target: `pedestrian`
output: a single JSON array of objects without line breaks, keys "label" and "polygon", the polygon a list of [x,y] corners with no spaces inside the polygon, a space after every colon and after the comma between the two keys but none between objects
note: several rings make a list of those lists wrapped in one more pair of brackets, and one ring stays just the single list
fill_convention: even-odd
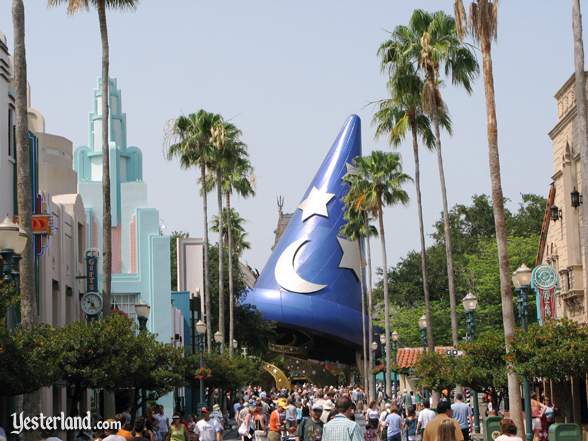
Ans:
[{"label": "pedestrian", "polygon": [[281,420],[280,413],[284,412],[288,404],[286,399],[281,398],[276,401],[276,409],[270,413],[268,437],[269,441],[280,441],[281,431]]},{"label": "pedestrian", "polygon": [[437,433],[437,441],[457,441],[456,436],[455,426],[450,418],[442,421],[438,428]]},{"label": "pedestrian", "polygon": [[456,420],[452,419],[452,414],[451,407],[448,401],[440,401],[437,406],[437,414],[426,426],[424,432],[423,441],[438,441],[438,432],[439,428],[444,421],[448,420],[449,424],[453,425],[455,432],[455,441],[463,441],[463,436],[460,425]]},{"label": "pedestrian", "polygon": [[517,436],[517,428],[513,420],[507,418],[503,418],[500,423],[501,433],[498,437],[496,437],[494,441],[522,441],[522,438]]},{"label": "pedestrian", "polygon": [[417,433],[422,435],[427,425],[436,415],[435,411],[430,409],[430,401],[425,399],[422,403],[423,409],[419,413],[417,421]]},{"label": "pedestrian", "polygon": [[119,427],[118,423],[113,419],[110,419],[105,422],[105,426],[109,428],[105,431],[107,432],[107,436],[102,439],[102,441],[126,441],[125,438],[117,434]]},{"label": "pedestrian", "polygon": [[121,436],[127,441],[131,441],[132,437],[132,432],[133,428],[130,422],[130,418],[127,418],[125,414],[115,414],[115,420],[119,425],[119,430],[117,431],[117,435]]},{"label": "pedestrian", "polygon": [[225,425],[225,421],[220,407],[217,403],[213,405],[213,410],[210,414],[209,420],[215,431],[215,437],[216,441],[222,441],[222,435],[224,431]]},{"label": "pedestrian", "polygon": [[473,418],[473,414],[470,406],[463,402],[463,394],[459,392],[456,393],[454,403],[451,405],[451,409],[453,417],[460,425],[463,436],[464,441],[470,441],[470,430]]},{"label": "pedestrian", "polygon": [[[196,423],[195,432],[197,436],[197,441],[215,441],[216,436],[215,427],[211,424],[209,412],[207,408],[203,407],[201,410],[201,416],[200,420]],[[174,441],[183,441],[181,440],[171,440]]]},{"label": "pedestrian", "polygon": [[294,426],[296,426],[297,412],[296,406],[294,405],[293,400],[291,397],[289,400],[288,398],[288,404],[286,408],[286,427],[288,428]]},{"label": "pedestrian", "polygon": [[297,441],[321,441],[323,428],[324,424],[321,420],[323,409],[320,404],[314,404],[311,409],[310,415],[302,419],[302,420],[297,429]]},{"label": "pedestrian", "polygon": [[157,423],[158,437],[158,441],[166,441],[169,429],[169,422],[167,418],[164,413],[164,406],[160,405],[156,407],[156,411],[154,417]]},{"label": "pedestrian", "polygon": [[536,441],[540,439],[541,425],[541,419],[545,411],[546,406],[537,400],[537,395],[535,391],[531,395],[531,401],[532,421],[533,439]]},{"label": "pedestrian", "polygon": [[350,398],[346,397],[338,398],[335,408],[337,413],[329,422],[324,425],[322,435],[322,441],[363,441],[363,437],[359,425],[350,419],[354,412],[353,404]]},{"label": "pedestrian", "polygon": [[[166,441],[189,441],[188,431],[185,425],[182,420],[181,416],[177,413],[175,413],[172,418],[172,423],[169,428],[167,435]],[[209,441],[214,441],[213,439]]]},{"label": "pedestrian", "polygon": [[416,441],[416,434],[417,422],[415,408],[411,407],[408,413],[404,423],[407,441]]},{"label": "pedestrian", "polygon": [[140,417],[135,420],[135,422],[132,433],[132,441],[152,441],[149,433],[147,433],[145,426],[145,418]]},{"label": "pedestrian", "polygon": [[268,437],[268,433],[265,415],[263,411],[262,401],[258,400],[256,403],[256,406],[252,416],[253,420],[253,426],[255,441],[267,441]]},{"label": "pedestrian", "polygon": [[387,441],[401,441],[401,435],[403,427],[402,417],[398,414],[398,409],[395,405],[390,408],[390,412],[387,416],[384,421],[384,425],[386,429],[386,437]]}]

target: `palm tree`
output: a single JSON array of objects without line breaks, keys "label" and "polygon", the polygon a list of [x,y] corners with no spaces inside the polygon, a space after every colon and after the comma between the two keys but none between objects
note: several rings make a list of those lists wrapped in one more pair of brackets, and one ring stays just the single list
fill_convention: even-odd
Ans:
[{"label": "palm tree", "polygon": [[[374,391],[373,378],[369,373],[369,369],[372,365],[372,353],[369,346],[372,340],[372,316],[371,293],[371,274],[370,275],[370,283],[366,288],[366,281],[363,274],[360,280],[361,290],[362,330],[363,367],[364,383],[364,388],[367,392],[369,397],[374,397]],[[353,241],[357,241],[360,247],[366,249],[360,246],[364,238],[369,240],[369,236],[376,235],[377,231],[373,226],[369,225],[366,212],[359,212],[354,210],[350,207],[346,207],[344,216],[346,223],[342,226],[340,231],[341,235]],[[369,248],[367,250],[367,262],[370,273],[371,273],[371,255]],[[366,311],[367,313],[367,333],[366,330]],[[366,307],[366,296],[368,305]],[[362,261],[362,268],[365,266]],[[363,252],[359,254],[363,256]]]},{"label": "palm tree", "polygon": [[204,185],[207,180],[207,164],[209,163],[213,148],[210,139],[211,128],[218,116],[201,109],[195,113],[179,117],[173,121],[167,140],[170,144],[167,149],[167,159],[179,158],[182,169],[186,169],[199,166],[200,172],[200,191],[203,201],[203,237],[204,245],[203,249],[204,271],[204,291],[205,311],[207,331],[207,351],[211,352],[212,348],[211,317],[211,306],[209,280],[209,268],[208,249],[209,245],[208,232],[208,213],[207,192]]},{"label": "palm tree", "polygon": [[[507,245],[507,236],[503,195],[501,181],[496,112],[491,46],[492,40],[496,40],[497,34],[497,27],[498,5],[496,0],[473,0],[470,7],[470,16],[468,20],[461,0],[456,0],[455,5],[457,28],[459,34],[462,39],[468,29],[474,39],[480,43],[483,60],[484,85],[486,101],[488,146],[493,208],[498,254],[503,325],[506,347],[506,351],[509,352],[514,334],[515,320],[512,298],[512,290]],[[524,433],[523,428],[521,402],[520,383],[517,376],[513,370],[508,368],[508,384],[510,412],[519,430]]]},{"label": "palm tree", "polygon": [[[14,38],[13,78],[15,90],[16,131],[17,185],[18,224],[27,236],[27,243],[21,255],[19,268],[21,325],[27,328],[31,328],[37,320],[34,286],[34,279],[32,227],[32,188],[29,145],[27,137],[28,130],[27,111],[27,72],[25,34],[25,13],[23,0],[12,0],[12,15]],[[24,399],[24,412],[30,415],[40,414],[40,391],[36,391],[27,395]],[[36,431],[26,431],[25,440],[32,440],[38,438]]]},{"label": "palm tree", "polygon": [[[376,124],[376,138],[387,135],[389,144],[394,147],[398,147],[410,131],[412,138],[412,144],[415,167],[415,181],[421,252],[421,269],[425,308],[428,326],[432,336],[432,315],[427,273],[426,250],[420,181],[419,136],[427,148],[431,150],[435,148],[435,137],[431,129],[431,121],[422,109],[421,92],[423,88],[423,83],[412,64],[402,64],[395,67],[395,73],[388,83],[390,98],[379,101],[379,108],[373,119]],[[441,126],[451,135],[451,122],[447,112],[440,112],[439,118]]]},{"label": "palm tree", "polygon": [[[217,197],[218,209],[219,215],[223,210],[223,173],[225,169],[230,169],[230,164],[240,154],[236,151],[244,151],[244,144],[240,142],[240,138],[241,132],[232,123],[225,121],[219,114],[211,128],[211,132],[210,141],[214,147],[209,165],[210,168],[215,170],[215,183],[217,190]],[[223,235],[219,233],[218,254],[218,295],[219,299],[218,314],[218,331],[222,337],[220,345],[220,352],[224,354],[225,342],[225,308],[223,268]],[[222,214],[219,218],[219,232],[224,230],[222,223],[223,219]],[[228,343],[230,349],[232,346],[232,340]]]},{"label": "palm tree", "polygon": [[357,158],[354,162],[356,171],[345,178],[350,185],[349,191],[344,198],[345,205],[359,212],[365,211],[378,219],[382,259],[383,275],[385,328],[386,344],[385,348],[386,384],[386,393],[391,396],[391,384],[390,379],[391,369],[390,356],[391,352],[390,341],[390,330],[389,297],[387,273],[387,261],[383,212],[384,206],[401,204],[407,205],[409,198],[403,186],[412,179],[402,171],[400,156],[396,153],[385,153],[381,151],[374,151],[369,156]]},{"label": "palm tree", "polygon": [[[231,229],[230,235],[232,236],[232,248],[235,256],[241,256],[244,250],[250,249],[251,244],[247,239],[248,234],[243,225],[246,221],[233,207],[229,210],[225,207],[223,210],[223,239],[227,244],[229,235],[228,226],[229,224]],[[219,220],[218,215],[214,215],[212,219],[211,230],[217,234],[219,231]]]},{"label": "palm tree", "polygon": [[[390,39],[382,44],[379,51],[383,68],[388,68],[393,76],[398,67],[408,63],[413,64],[415,70],[423,76],[423,86],[421,94],[421,107],[430,117],[433,124],[443,206],[444,229],[451,317],[452,340],[455,347],[458,343],[456,299],[453,264],[452,245],[450,231],[446,184],[441,146],[440,130],[441,126],[440,115],[446,111],[440,90],[441,80],[440,71],[441,67],[451,79],[453,84],[463,87],[470,94],[472,90],[471,85],[479,70],[477,61],[469,47],[461,42],[456,32],[454,19],[441,11],[432,14],[418,9],[413,12],[408,26],[397,26]],[[427,328],[428,350],[434,350],[434,345],[431,324]]]},{"label": "palm tree", "polygon": [[[229,301],[229,356],[233,356],[234,324],[234,307],[235,299],[234,294],[232,258],[234,252],[239,257],[243,249],[240,246],[234,247],[233,238],[234,231],[233,223],[241,218],[235,219],[232,214],[237,212],[231,208],[231,200],[233,192],[242,197],[254,196],[255,192],[253,187],[252,168],[247,155],[245,145],[236,140],[236,144],[232,150],[230,157],[227,161],[223,173],[222,188],[225,195],[227,215],[225,218],[227,227],[223,230],[227,232],[226,240],[228,252]],[[239,240],[239,236],[235,236]]]},{"label": "palm tree", "polygon": [[67,2],[67,10],[70,15],[83,9],[87,10],[90,5],[96,8],[98,15],[102,49],[101,97],[102,135],[102,177],[103,199],[103,248],[102,252],[103,268],[103,316],[110,314],[111,306],[112,247],[110,187],[109,142],[109,46],[106,9],[134,9],[139,0],[48,0],[49,6],[55,6]]}]

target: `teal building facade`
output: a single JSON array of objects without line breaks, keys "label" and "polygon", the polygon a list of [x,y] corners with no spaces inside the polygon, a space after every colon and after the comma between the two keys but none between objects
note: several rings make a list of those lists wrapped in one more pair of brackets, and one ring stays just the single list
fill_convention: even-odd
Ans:
[{"label": "teal building facade", "polygon": [[[127,133],[126,116],[122,109],[122,96],[115,79],[109,79],[109,136],[112,238],[112,305],[136,320],[134,305],[140,301],[151,305],[148,329],[162,342],[169,343],[173,341],[170,271],[170,237],[161,233],[159,213],[157,209],[149,207],[147,201],[147,184],[143,181],[142,166],[142,152],[137,146],[127,146]],[[93,93],[93,107],[88,120],[88,144],[75,149],[74,165],[78,178],[78,193],[82,195],[86,212],[87,249],[102,250],[102,140],[101,90],[100,79]],[[173,399],[171,394],[161,401],[168,413],[173,412]],[[103,265],[99,262],[100,271]]]}]

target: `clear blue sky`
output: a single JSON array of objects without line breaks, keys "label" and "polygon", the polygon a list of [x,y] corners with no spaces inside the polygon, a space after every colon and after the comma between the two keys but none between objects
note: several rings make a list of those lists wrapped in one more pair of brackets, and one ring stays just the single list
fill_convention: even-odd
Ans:
[{"label": "clear blue sky", "polygon": [[[269,254],[277,218],[276,195],[285,195],[287,210],[293,210],[346,117],[355,112],[362,118],[364,151],[388,148],[384,141],[374,141],[369,103],[384,96],[385,89],[376,54],[377,46],[396,25],[406,23],[413,8],[451,10],[452,1],[262,0],[237,1],[165,0],[143,0],[135,12],[109,14],[112,74],[123,91],[123,108],[127,115],[129,144],[141,147],[144,155],[144,179],[149,185],[149,204],[159,209],[168,231],[185,230],[196,236],[201,234],[201,203],[196,191],[196,173],[180,171],[177,163],[168,163],[163,156],[163,132],[168,119],[202,108],[231,117],[243,132],[257,173],[257,198],[236,201],[236,207],[247,220],[252,248],[244,258],[260,270]],[[529,0],[500,2],[499,41],[493,48],[504,193],[517,205],[523,192],[546,194],[552,173],[551,146],[547,133],[556,123],[556,107],[553,95],[574,70],[570,1]],[[99,27],[95,11],[69,17],[63,8],[46,9],[44,0],[27,0],[27,54],[33,106],[46,115],[47,131],[69,137],[75,145],[86,144],[88,111],[100,66]],[[443,92],[454,121],[454,136],[442,138],[450,205],[466,202],[476,193],[489,193],[484,96],[480,79],[472,96],[448,86]],[[418,247],[418,226],[414,202],[407,207],[385,210],[389,262],[394,263],[409,250]],[[422,154],[425,221],[429,233],[441,210],[438,176],[434,154]],[[12,48],[10,0],[0,0],[0,30],[7,35]],[[401,149],[406,170],[413,174],[413,160],[408,141]]]}]

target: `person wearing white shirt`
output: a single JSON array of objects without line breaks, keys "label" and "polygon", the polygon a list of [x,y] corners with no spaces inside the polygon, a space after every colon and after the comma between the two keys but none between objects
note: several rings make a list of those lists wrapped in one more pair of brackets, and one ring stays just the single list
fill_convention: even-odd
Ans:
[{"label": "person wearing white shirt", "polygon": [[420,411],[418,415],[417,426],[417,435],[423,432],[427,425],[436,415],[435,411],[430,409],[430,404],[429,400],[423,400],[423,406],[424,408]]},{"label": "person wearing white shirt", "polygon": [[196,423],[195,432],[198,438],[198,441],[215,441],[216,435],[215,427],[211,422],[209,416],[209,411],[205,408],[201,409],[202,418]]}]

